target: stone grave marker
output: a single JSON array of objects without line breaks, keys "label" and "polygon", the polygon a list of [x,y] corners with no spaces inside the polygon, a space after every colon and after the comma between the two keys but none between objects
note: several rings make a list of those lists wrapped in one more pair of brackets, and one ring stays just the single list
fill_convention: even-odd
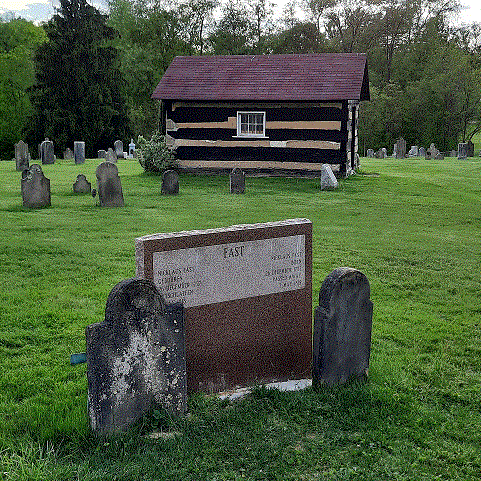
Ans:
[{"label": "stone grave marker", "polygon": [[112,148],[109,148],[106,154],[106,160],[113,163],[117,162],[117,156],[115,152]]},{"label": "stone grave marker", "polygon": [[101,207],[120,207],[124,206],[123,194],[122,191],[121,180],[118,174],[117,166],[113,163],[108,161],[100,164],[96,169],[97,185],[97,190],[99,197]]},{"label": "stone grave marker", "polygon": [[42,164],[54,164],[55,160],[54,151],[54,147],[53,142],[47,138],[41,143],[40,148],[40,156]]},{"label": "stone grave marker", "polygon": [[437,154],[435,156],[435,160],[444,160],[445,156],[443,152],[439,151],[437,151]]},{"label": "stone grave marker", "polygon": [[153,407],[159,405],[173,414],[185,414],[187,404],[183,314],[182,303],[166,305],[154,284],[150,281],[141,279],[130,279],[121,282],[114,287],[108,297],[106,305],[105,318],[103,322],[90,325],[86,327],[86,347],[88,390],[88,410],[93,431],[101,435],[109,435],[125,430]]},{"label": "stone grave marker", "polygon": [[97,158],[101,159],[105,159],[107,154],[108,153],[104,150],[98,150],[97,157]]},{"label": "stone grave marker", "polygon": [[408,153],[409,158],[410,157],[417,157],[419,155],[419,151],[418,146],[414,146],[416,145],[412,146],[411,147]]},{"label": "stone grave marker", "polygon": [[38,164],[33,164],[30,168],[22,172],[21,185],[21,189],[23,204],[24,207],[31,208],[41,208],[51,206],[50,180],[44,176],[41,166]]},{"label": "stone grave marker", "polygon": [[419,156],[421,157],[425,157],[426,155],[426,151],[424,147],[420,147],[419,150]]},{"label": "stone grave marker", "polygon": [[117,159],[122,158],[124,157],[123,144],[124,143],[120,140],[116,140],[114,143],[114,148],[116,156]]},{"label": "stone grave marker", "polygon": [[321,190],[330,190],[338,188],[338,182],[334,174],[330,165],[328,164],[321,164]]},{"label": "stone grave marker", "polygon": [[74,193],[83,194],[90,193],[91,191],[91,183],[87,181],[86,176],[83,174],[78,174],[77,177],[76,181],[73,185],[73,191]]},{"label": "stone grave marker", "polygon": [[468,141],[467,144],[467,157],[474,157],[474,145],[472,141]]},{"label": "stone grave marker", "polygon": [[[64,150],[63,158],[66,160],[73,160],[74,158],[74,153],[71,149],[67,147],[65,151]],[[74,143],[74,147],[75,149],[75,145]]]},{"label": "stone grave marker", "polygon": [[243,387],[258,383],[310,378],[312,362],[312,321],[311,298],[312,260],[312,223],[306,218],[260,224],[240,225],[208,230],[157,234],[136,238],[136,275],[153,281],[167,302],[180,301],[184,304],[186,356],[188,392],[218,392],[238,386]]},{"label": "stone grave marker", "polygon": [[397,141],[395,145],[395,158],[398,159],[404,159],[406,156],[406,142],[401,136]]},{"label": "stone grave marker", "polygon": [[130,158],[136,157],[135,156],[135,154],[136,146],[132,138],[131,141],[129,145],[129,150],[128,154]]},{"label": "stone grave marker", "polygon": [[324,281],[321,287],[319,295],[319,306],[315,309],[314,322],[313,353],[313,384],[317,386],[322,384],[331,385],[338,383],[342,383],[354,378],[362,378],[368,375],[370,351],[373,306],[370,300],[370,287],[366,276],[358,270],[346,267],[342,267],[334,270]]},{"label": "stone grave marker", "polygon": [[457,158],[460,159],[466,159],[467,157],[467,143],[459,143],[458,145],[458,149]]},{"label": "stone grave marker", "polygon": [[28,148],[28,144],[21,140],[16,144],[14,145],[15,149],[15,153],[16,169],[18,171],[23,171],[29,168],[30,156]]},{"label": "stone grave marker", "polygon": [[367,154],[365,155],[369,158],[374,158],[374,150],[372,149],[367,149]]},{"label": "stone grave marker", "polygon": [[234,168],[230,173],[229,179],[230,181],[230,192],[234,194],[245,194],[245,175],[243,171],[239,168]]},{"label": "stone grave marker", "polygon": [[161,193],[165,195],[177,195],[179,192],[179,176],[176,171],[172,170],[166,170],[162,176]]},{"label": "stone grave marker", "polygon": [[85,142],[81,141],[75,141],[74,144],[74,161],[76,165],[85,163]]}]

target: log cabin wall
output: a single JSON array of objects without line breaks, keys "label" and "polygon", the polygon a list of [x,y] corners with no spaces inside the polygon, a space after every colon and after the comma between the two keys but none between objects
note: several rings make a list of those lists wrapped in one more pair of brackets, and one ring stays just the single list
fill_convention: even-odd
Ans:
[{"label": "log cabin wall", "polygon": [[[357,144],[357,136],[353,127],[357,113],[347,100],[337,102],[208,102],[186,101],[165,101],[166,133],[174,149],[182,167],[202,170],[209,169],[230,168],[238,166],[246,170],[319,171],[322,163],[330,164],[343,176],[351,170],[354,160],[354,150]],[[257,119],[263,119],[264,124],[255,135],[240,132],[238,125],[241,114],[253,113],[260,114]]]}]

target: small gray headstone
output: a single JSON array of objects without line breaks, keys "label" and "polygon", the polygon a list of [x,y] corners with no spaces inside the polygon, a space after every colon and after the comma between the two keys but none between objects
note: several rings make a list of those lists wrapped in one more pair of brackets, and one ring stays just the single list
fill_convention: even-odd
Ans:
[{"label": "small gray headstone", "polygon": [[112,148],[109,148],[106,154],[106,160],[110,162],[117,162],[117,156],[115,152]]},{"label": "small gray headstone", "polygon": [[321,164],[321,190],[325,190],[334,189],[338,187],[338,182],[334,174],[330,165],[328,164]]},{"label": "small gray headstone", "polygon": [[443,152],[437,151],[437,154],[435,156],[435,160],[444,160],[445,157]]},{"label": "small gray headstone", "polygon": [[121,180],[118,174],[117,166],[111,162],[103,162],[96,168],[97,188],[101,207],[120,207],[124,206],[123,194],[122,191]]},{"label": "small gray headstone", "polygon": [[368,158],[374,158],[374,150],[372,149],[368,149],[367,152],[367,154],[366,154]]},{"label": "small gray headstone", "polygon": [[161,193],[168,195],[177,195],[179,192],[179,177],[176,171],[172,170],[166,170],[162,176],[162,180]]},{"label": "small gray headstone", "polygon": [[466,159],[467,157],[467,143],[459,143],[458,145],[458,149],[457,158],[460,159]]},{"label": "small gray headstone", "polygon": [[75,164],[83,164],[85,161],[85,142],[81,141],[75,141],[74,144],[74,160]]},{"label": "small gray headstone", "polygon": [[91,183],[87,181],[86,176],[82,174],[78,174],[76,182],[73,185],[73,192],[76,193],[83,194],[90,193],[91,191]]},{"label": "small gray headstone", "polygon": [[121,140],[118,140],[114,142],[114,148],[117,160],[119,158],[124,158],[123,143]]},{"label": "small gray headstone", "polygon": [[419,156],[422,157],[426,156],[426,151],[424,147],[420,147],[419,150]]},{"label": "small gray headstone", "polygon": [[64,152],[64,159],[66,160],[70,160],[74,159],[74,154],[70,148],[66,148],[66,150]]},{"label": "small gray headstone", "polygon": [[28,144],[20,140],[15,146],[15,151],[16,171],[23,171],[29,168],[30,156],[28,148]]},{"label": "small gray headstone", "polygon": [[319,306],[315,309],[313,347],[313,385],[342,383],[354,378],[362,378],[368,375],[370,352],[373,307],[370,297],[370,287],[366,276],[358,270],[346,267],[342,267],[334,270],[323,282],[319,296]]},{"label": "small gray headstone", "polygon": [[411,157],[417,157],[419,155],[419,151],[418,146],[414,145],[412,145],[408,153],[408,156]]},{"label": "small gray headstone", "polygon": [[187,402],[183,307],[181,303],[166,305],[162,297],[152,281],[141,279],[130,279],[121,282],[112,289],[107,301],[104,322],[87,326],[86,333],[87,377],[88,381],[88,408],[92,430],[99,435],[109,435],[125,430],[157,404],[173,414],[182,414],[186,412]]},{"label": "small gray headstone", "polygon": [[245,175],[243,171],[239,168],[234,168],[230,174],[230,192],[236,194],[241,194],[245,193]]},{"label": "small gray headstone", "polygon": [[41,143],[40,148],[40,157],[42,164],[55,164],[54,147],[53,142],[51,141],[47,138]]},{"label": "small gray headstone", "polygon": [[45,177],[39,164],[33,164],[30,168],[22,172],[21,185],[21,189],[23,202],[23,206],[29,208],[41,208],[51,206],[50,180]]},{"label": "small gray headstone", "polygon": [[378,150],[375,155],[376,158],[384,159],[386,157],[384,149],[383,150],[382,148]]}]

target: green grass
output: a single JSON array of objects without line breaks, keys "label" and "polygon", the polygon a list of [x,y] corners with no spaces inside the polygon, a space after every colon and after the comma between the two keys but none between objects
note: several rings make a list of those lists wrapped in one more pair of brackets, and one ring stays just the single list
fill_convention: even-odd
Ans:
[{"label": "green grass", "polygon": [[[360,480],[479,480],[481,476],[481,160],[446,161],[362,159],[362,173],[341,182],[338,191],[320,192],[318,179],[247,178],[246,195],[230,195],[226,176],[182,176],[179,197],[160,196],[160,177],[145,175],[135,161],[118,161],[126,205],[119,209],[100,209],[91,196],[73,196],[72,187],[78,173],[84,173],[94,185],[96,159],[79,166],[62,161],[43,169],[52,184],[52,208],[28,211],[21,206],[20,175],[11,161],[0,163],[0,265],[2,284],[0,291],[0,479],[12,480],[239,480]],[[107,440],[94,438],[88,427],[85,365],[69,366],[69,354],[85,351],[84,327],[102,320],[107,297],[114,284],[135,274],[134,238],[147,234],[279,220],[305,216],[313,222],[313,281],[314,305],[323,279],[337,266],[350,266],[363,270],[370,282],[374,309],[370,381],[316,392],[284,393],[259,389],[246,399],[230,403],[195,395],[190,400],[190,415],[185,419],[162,419],[163,428],[180,432],[179,437],[167,440],[147,440],[142,435],[160,424],[152,415],[126,435]]]}]

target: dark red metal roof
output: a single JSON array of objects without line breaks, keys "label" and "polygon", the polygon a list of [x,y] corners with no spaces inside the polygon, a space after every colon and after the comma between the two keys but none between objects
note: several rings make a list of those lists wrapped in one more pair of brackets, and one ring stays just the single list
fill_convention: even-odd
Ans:
[{"label": "dark red metal roof", "polygon": [[205,56],[175,57],[152,95],[153,99],[170,100],[194,100],[203,101],[226,100],[295,101],[370,100],[366,54],[331,54],[265,55],[239,56]]}]

